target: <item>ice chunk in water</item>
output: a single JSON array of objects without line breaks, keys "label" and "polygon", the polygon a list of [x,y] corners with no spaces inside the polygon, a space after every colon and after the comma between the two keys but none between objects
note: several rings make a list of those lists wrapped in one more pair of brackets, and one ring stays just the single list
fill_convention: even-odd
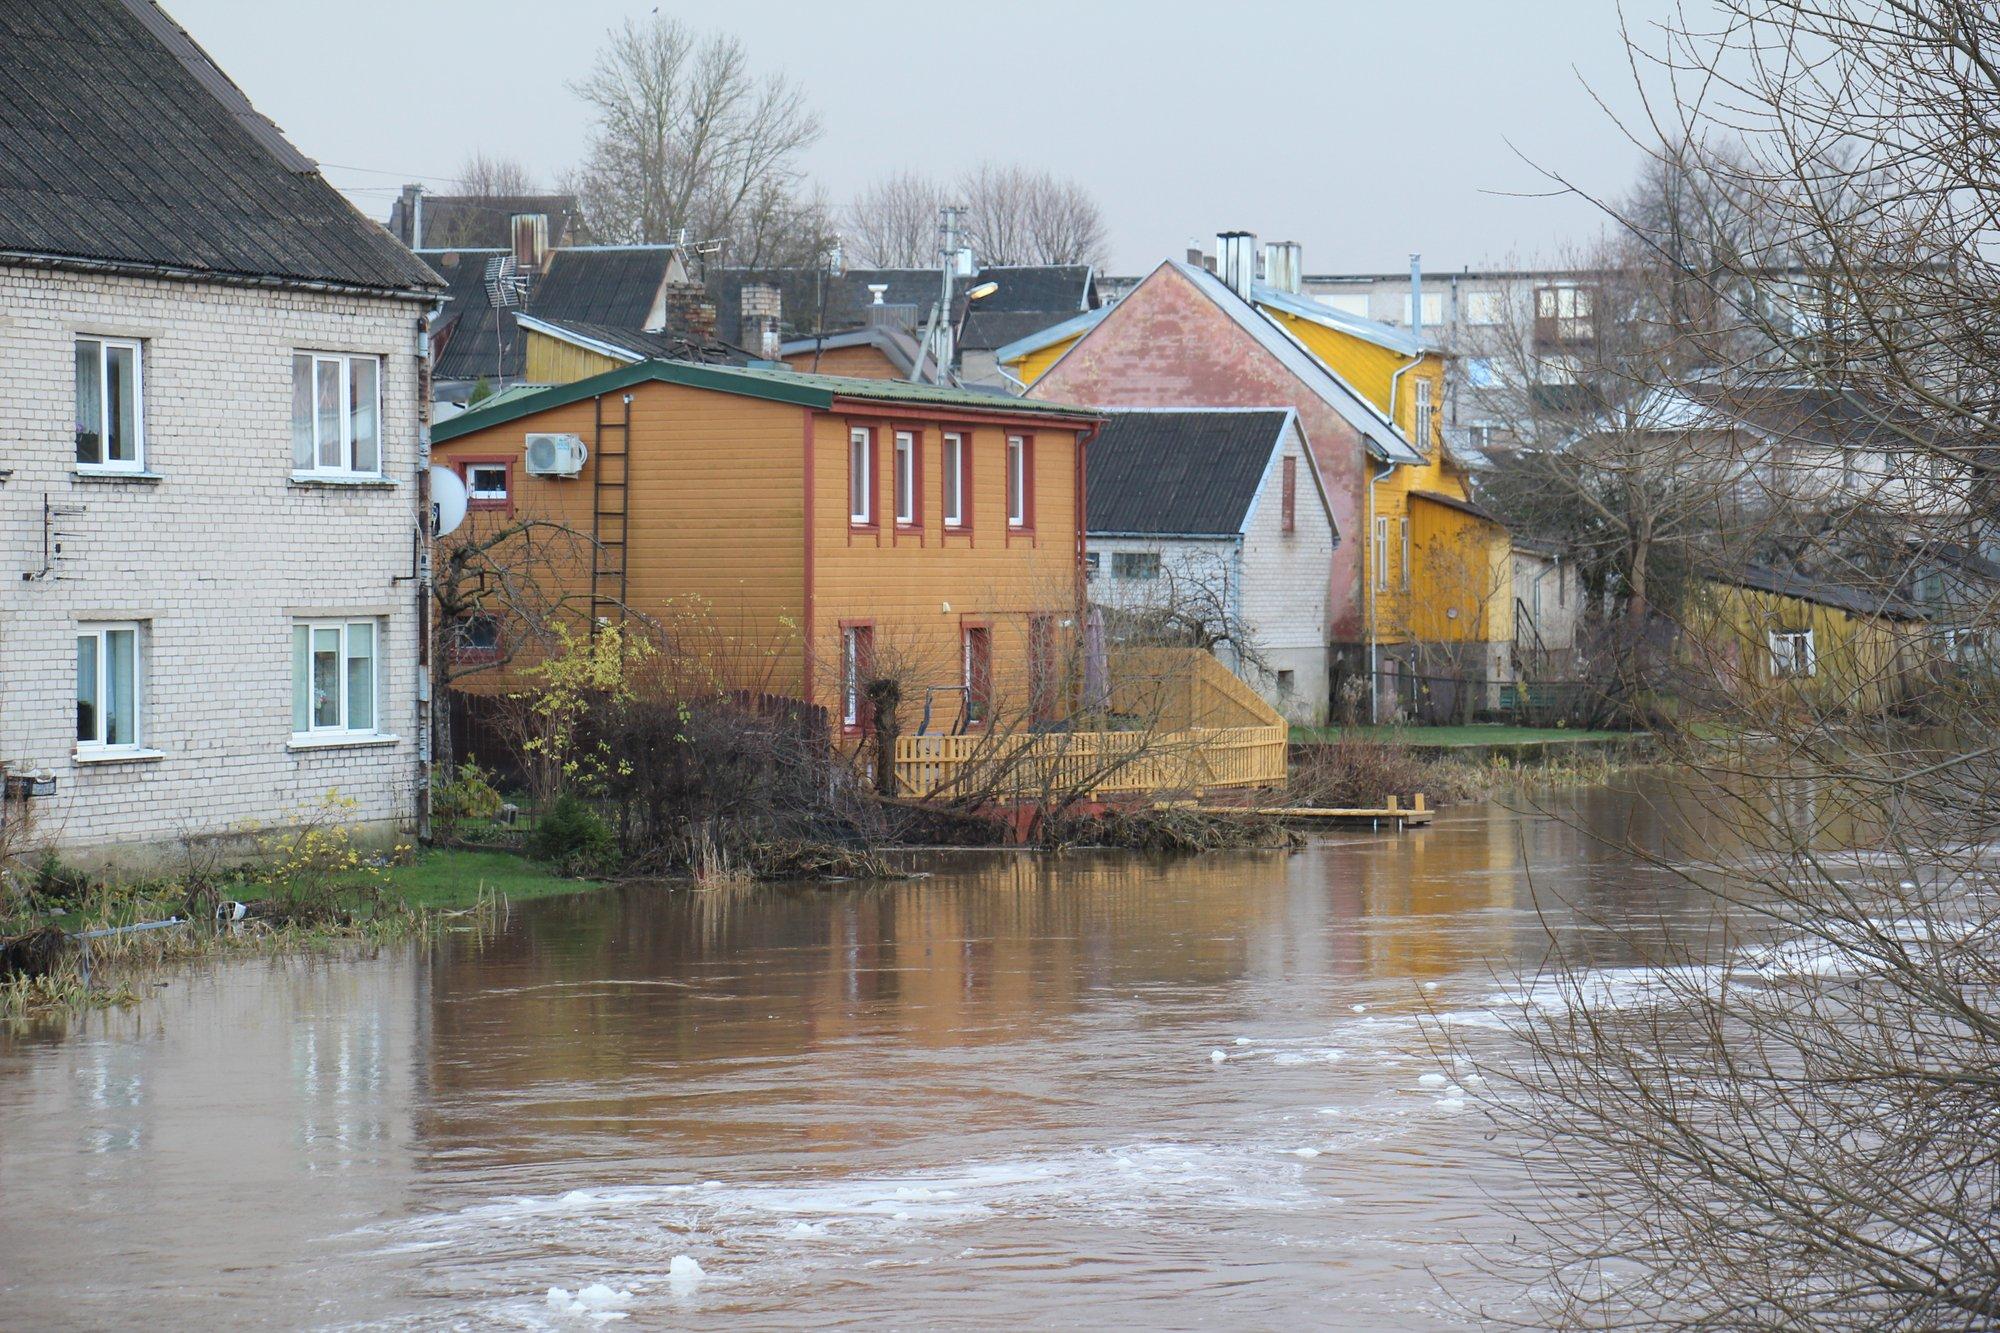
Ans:
[{"label": "ice chunk in water", "polygon": [[546,1302],[552,1308],[568,1314],[581,1314],[614,1311],[631,1303],[634,1295],[628,1290],[619,1290],[602,1283],[593,1283],[573,1293],[560,1286],[551,1286],[546,1293]]},{"label": "ice chunk in water", "polygon": [[1245,1046],[1250,1044],[1250,1038],[1243,1036],[1239,1036],[1234,1039],[1234,1044],[1238,1046]]},{"label": "ice chunk in water", "polygon": [[1218,1064],[1225,1062],[1228,1058],[1226,1052],[1220,1049],[1211,1050],[1209,1058],[1212,1062]]},{"label": "ice chunk in water", "polygon": [[1439,987],[1439,983],[1432,981],[1425,981],[1422,987],[1425,992],[1435,992]]},{"label": "ice chunk in water", "polygon": [[1458,1098],[1446,1097],[1438,1100],[1436,1104],[1439,1110],[1450,1112],[1455,1112],[1463,1110],[1466,1102]]},{"label": "ice chunk in water", "polygon": [[1361,1014],[1366,1012],[1367,1008],[1365,1004],[1358,1003],[1351,1006],[1351,1011],[1356,1014]]},{"label": "ice chunk in water", "polygon": [[673,1256],[669,1268],[669,1284],[678,1293],[685,1293],[693,1289],[707,1276],[700,1264],[690,1256],[683,1254]]},{"label": "ice chunk in water", "polygon": [[1447,1079],[1443,1074],[1432,1072],[1421,1075],[1418,1080],[1419,1087],[1427,1088],[1439,1088],[1445,1086]]},{"label": "ice chunk in water", "polygon": [[1293,1155],[1303,1158],[1315,1158],[1322,1154],[1320,1150],[1312,1147],[1302,1147],[1291,1151]]}]

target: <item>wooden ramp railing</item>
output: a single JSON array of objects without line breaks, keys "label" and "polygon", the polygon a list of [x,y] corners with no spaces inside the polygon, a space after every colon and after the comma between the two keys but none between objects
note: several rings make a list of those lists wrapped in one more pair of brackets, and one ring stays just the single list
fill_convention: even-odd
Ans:
[{"label": "wooden ramp railing", "polygon": [[1231,788],[1282,787],[1288,779],[1288,726],[1272,707],[1210,655],[1195,650],[1148,649],[1112,655],[1112,711],[1152,722],[1149,727],[1135,730],[904,736],[896,740],[896,783],[899,794],[919,799],[1036,801],[1057,797],[1169,792],[1192,793]]}]

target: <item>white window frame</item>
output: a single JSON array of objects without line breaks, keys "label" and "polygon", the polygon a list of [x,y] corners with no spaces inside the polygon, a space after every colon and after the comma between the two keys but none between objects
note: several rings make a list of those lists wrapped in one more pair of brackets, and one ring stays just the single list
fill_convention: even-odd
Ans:
[{"label": "white window frame", "polygon": [[[467,464],[463,472],[469,501],[489,503],[503,503],[510,500],[511,468],[505,463],[481,462]],[[481,491],[474,484],[475,474],[497,472],[502,480],[499,492]]]},{"label": "white window frame", "polygon": [[[294,722],[292,737],[295,744],[344,739],[363,739],[383,736],[381,709],[382,697],[385,620],[374,616],[294,618],[289,649],[292,654]],[[349,637],[353,627],[365,624],[371,628],[371,724],[362,728],[351,727],[352,709],[348,686]],[[337,630],[336,683],[339,695],[336,724],[318,724],[312,694],[312,664],[318,632]],[[296,703],[299,686],[296,638],[299,629],[306,630],[305,683],[306,693],[306,730],[296,728]]]},{"label": "white window frame", "polygon": [[[1164,573],[1164,562],[1161,552],[1153,550],[1113,551],[1112,568],[1112,577],[1127,581],[1148,582],[1157,581]],[[1125,568],[1120,572],[1121,563]],[[1150,564],[1143,563],[1150,560]]]},{"label": "white window frame", "polygon": [[[292,460],[293,475],[301,478],[374,480],[384,478],[386,446],[382,405],[383,387],[383,358],[372,354],[338,353],[295,349],[291,361],[295,395],[298,363],[303,359],[309,364],[311,376],[308,418],[310,430],[311,466],[301,468],[295,454]],[[353,425],[353,366],[365,361],[374,367],[374,391],[375,463],[372,469],[356,468]],[[340,438],[337,444],[341,462],[331,466],[322,461],[328,442],[321,438],[318,390],[320,367],[327,363],[338,367],[338,389]],[[293,430],[299,425],[294,419]]]},{"label": "white window frame", "polygon": [[1029,482],[1026,467],[1027,448],[1024,435],[1008,435],[1006,443],[1007,492],[1007,521],[1010,528],[1021,529],[1027,526],[1027,512],[1026,495]]},{"label": "white window frame", "polygon": [[[1444,323],[1444,294],[1440,292],[1427,292],[1422,294],[1423,327],[1428,328],[1442,327]],[[1403,297],[1403,324],[1414,327],[1416,322],[1411,318],[1418,308],[1415,293],[1404,292]]]},{"label": "white window frame", "polygon": [[1378,591],[1385,591],[1389,588],[1388,575],[1389,529],[1390,517],[1378,515],[1375,519],[1375,528],[1373,536],[1375,575],[1375,586]]},{"label": "white window frame", "polygon": [[[145,674],[146,660],[144,627],[137,621],[81,622],[76,626],[75,639],[94,638],[96,642],[96,700],[95,739],[75,739],[75,752],[80,756],[105,756],[137,753],[142,750],[145,733]],[[104,741],[109,696],[110,662],[108,635],[119,632],[131,632],[133,648],[132,686],[132,739],[114,744]]]},{"label": "white window frame", "polygon": [[965,527],[964,498],[965,482],[966,436],[961,432],[945,432],[942,438],[941,465],[942,507],[942,523],[946,529],[959,529]]},{"label": "white window frame", "polygon": [[1419,378],[1415,383],[1413,419],[1414,442],[1420,451],[1428,455],[1431,449],[1433,412],[1431,380]]},{"label": "white window frame", "polygon": [[1409,518],[1405,516],[1399,520],[1400,564],[1400,588],[1406,592],[1411,586],[1411,539]]},{"label": "white window frame", "polygon": [[895,522],[901,526],[916,526],[917,517],[917,486],[916,477],[917,447],[915,435],[909,431],[897,430],[894,435],[894,494]]},{"label": "white window frame", "polygon": [[[87,341],[98,345],[98,419],[99,460],[95,462],[75,462],[77,472],[92,474],[144,474],[146,467],[145,391],[144,344],[141,340],[79,333],[73,340],[72,359],[78,346]],[[113,348],[130,350],[133,360],[133,458],[129,460],[114,460],[109,457],[109,414],[110,410],[109,369],[111,359],[107,352]]]},{"label": "white window frame", "polygon": [[873,469],[873,432],[865,427],[855,427],[850,430],[849,453],[850,525],[867,526],[873,522],[874,500]]},{"label": "white window frame", "polygon": [[1473,291],[1466,293],[1463,305],[1466,324],[1470,326],[1487,327],[1501,324],[1505,299],[1503,293],[1496,291]]},{"label": "white window frame", "polygon": [[1768,632],[1772,676],[1777,679],[1810,678],[1816,676],[1817,660],[1814,630],[1808,627],[1800,630],[1773,630]]}]

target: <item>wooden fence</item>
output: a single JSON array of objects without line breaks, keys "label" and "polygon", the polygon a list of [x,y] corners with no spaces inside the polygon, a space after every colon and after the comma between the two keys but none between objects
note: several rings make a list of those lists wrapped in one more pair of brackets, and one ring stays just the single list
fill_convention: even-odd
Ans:
[{"label": "wooden fence", "polygon": [[1284,786],[1288,776],[1288,727],[1274,709],[1210,655],[1192,650],[1152,649],[1112,656],[1112,711],[1147,724],[1128,730],[1086,730],[1027,733],[903,736],[896,741],[896,783],[899,794],[920,799],[993,799],[1030,802],[1079,794],[1198,793],[1216,789]]}]

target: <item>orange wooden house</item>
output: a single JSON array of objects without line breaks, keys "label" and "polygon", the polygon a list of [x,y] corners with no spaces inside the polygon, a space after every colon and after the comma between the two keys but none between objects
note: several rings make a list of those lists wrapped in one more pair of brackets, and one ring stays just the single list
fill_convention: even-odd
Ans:
[{"label": "orange wooden house", "polygon": [[[867,720],[860,689],[872,674],[894,674],[904,684],[903,731],[959,732],[1052,707],[1062,694],[1062,648],[1081,621],[1084,445],[1101,418],[1091,410],[907,383],[647,360],[475,409],[433,428],[433,461],[455,469],[469,484],[472,534],[529,514],[554,519],[595,539],[588,602],[593,619],[630,613],[686,628],[723,686],[807,699],[826,708],[844,731],[858,737]],[[505,673],[496,673],[470,688],[506,689]]]}]

